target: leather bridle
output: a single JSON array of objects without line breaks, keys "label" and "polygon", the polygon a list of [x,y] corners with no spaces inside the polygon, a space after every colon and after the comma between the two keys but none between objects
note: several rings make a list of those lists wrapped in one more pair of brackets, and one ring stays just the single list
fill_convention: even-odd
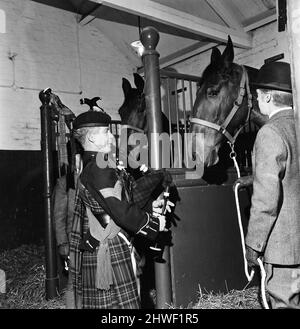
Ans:
[{"label": "leather bridle", "polygon": [[[197,118],[191,118],[190,121],[191,123],[208,127],[216,130],[225,136],[228,140],[231,145],[234,144],[237,137],[241,130],[248,121],[249,120],[250,112],[252,108],[252,95],[250,91],[249,78],[245,67],[242,65],[243,72],[242,77],[240,83],[240,87],[239,94],[238,98],[234,101],[234,105],[225,120],[223,124],[218,124],[210,122],[209,121]],[[233,136],[228,132],[227,128],[234,116],[241,106],[247,91],[248,98],[248,112],[247,117],[245,122],[238,130]]]}]

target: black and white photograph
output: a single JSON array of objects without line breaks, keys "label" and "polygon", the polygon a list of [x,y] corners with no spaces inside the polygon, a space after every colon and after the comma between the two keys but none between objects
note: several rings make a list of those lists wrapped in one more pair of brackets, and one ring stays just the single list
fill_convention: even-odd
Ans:
[{"label": "black and white photograph", "polygon": [[[52,311],[57,315],[71,309],[73,319],[63,319],[72,327],[81,317],[90,328],[102,326],[132,327],[142,325],[200,326],[205,316],[215,322],[216,317],[207,310],[249,310],[262,313],[280,309],[300,309],[300,0],[0,0],[0,316],[16,318],[11,310],[38,310],[46,322]],[[25,312],[27,320],[34,315]]]}]

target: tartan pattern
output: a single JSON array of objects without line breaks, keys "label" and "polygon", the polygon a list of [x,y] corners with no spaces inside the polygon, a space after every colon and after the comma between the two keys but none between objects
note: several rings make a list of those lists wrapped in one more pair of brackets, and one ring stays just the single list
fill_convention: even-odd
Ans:
[{"label": "tartan pattern", "polygon": [[[80,271],[81,267],[81,253],[79,250],[79,246],[84,232],[83,229],[83,222],[87,220],[83,217],[86,217],[84,205],[79,196],[79,187],[76,191],[75,202],[75,206],[73,218],[73,222],[72,229],[70,235],[70,264],[69,269],[72,276],[73,285],[75,300],[75,304],[79,309],[82,288],[81,285],[81,275]],[[78,180],[78,186],[80,184]]]},{"label": "tartan pattern", "polygon": [[135,309],[140,307],[137,291],[137,287],[131,263],[130,251],[124,240],[117,236],[109,241],[108,239],[113,272],[113,284],[109,290],[100,290],[95,288],[96,273],[97,259],[96,255],[97,249],[94,253],[84,252],[82,256],[82,283],[83,287],[82,292],[82,302],[83,308],[94,309]]},{"label": "tartan pattern", "polygon": [[82,308],[95,309],[111,309],[115,308],[128,309],[135,309],[140,307],[136,281],[133,271],[129,248],[123,239],[117,236],[109,241],[109,247],[111,258],[113,277],[113,284],[108,291],[97,289],[95,286],[98,248],[92,253],[86,251],[81,252],[78,247],[83,234],[87,232],[88,228],[88,219],[84,203],[88,205],[94,213],[99,213],[104,212],[102,208],[79,181],[79,187],[76,196],[76,201],[70,245],[70,270],[72,274],[75,299],[77,306],[81,304]]},{"label": "tartan pattern", "polygon": [[[139,207],[143,209],[148,202],[155,200],[165,187],[172,182],[172,176],[165,169],[159,170],[151,171],[145,175],[133,182],[132,186],[133,190],[133,200],[135,204],[139,205]],[[158,195],[153,195],[155,190],[159,187],[160,189],[157,194]]]}]

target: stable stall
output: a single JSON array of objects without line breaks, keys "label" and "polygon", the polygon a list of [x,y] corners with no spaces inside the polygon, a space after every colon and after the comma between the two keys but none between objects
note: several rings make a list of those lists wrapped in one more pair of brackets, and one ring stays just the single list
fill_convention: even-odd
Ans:
[{"label": "stable stall", "polygon": [[[170,304],[186,307],[197,300],[200,291],[226,292],[233,289],[242,290],[248,282],[244,272],[244,263],[241,237],[233,185],[238,176],[233,159],[228,156],[232,150],[226,145],[221,151],[222,165],[209,169],[200,178],[195,168],[186,168],[183,160],[186,148],[185,140],[179,138],[189,132],[192,109],[203,70],[208,64],[212,49],[216,47],[223,50],[230,34],[236,53],[235,60],[240,64],[258,68],[267,60],[271,61],[280,59],[291,63],[293,78],[295,104],[299,104],[298,95],[299,10],[297,1],[291,1],[285,6],[283,1],[228,1],[227,7],[222,1],[180,1],[158,1],[142,0],[126,2],[118,0],[100,1],[70,0],[66,1],[44,0],[27,1],[25,7],[13,1],[14,11],[4,1],[0,3],[8,13],[7,22],[11,21],[17,11],[21,12],[26,29],[21,27],[13,33],[14,27],[9,23],[6,49],[16,47],[16,40],[9,39],[10,35],[17,37],[23,30],[28,46],[9,53],[9,61],[13,69],[13,84],[1,80],[1,97],[4,107],[12,103],[14,120],[3,114],[8,126],[17,130],[7,147],[3,140],[0,153],[2,170],[9,173],[2,177],[3,186],[9,186],[8,190],[2,189],[2,196],[4,201],[0,225],[2,230],[7,232],[0,245],[1,249],[14,247],[23,243],[42,242],[46,247],[46,298],[51,299],[57,296],[58,281],[56,252],[53,226],[51,196],[55,177],[59,176],[59,147],[53,143],[53,135],[60,136],[57,124],[50,115],[50,103],[47,97],[47,86],[51,88],[77,115],[85,110],[78,101],[84,97],[101,96],[104,108],[113,114],[114,122],[111,129],[118,138],[120,121],[116,111],[122,101],[121,75],[132,79],[132,72],[139,72],[145,79],[144,92],[147,112],[150,159],[153,170],[163,167],[158,135],[153,139],[149,138],[151,133],[163,133],[161,110],[169,121],[169,134],[176,131],[178,140],[175,148],[171,147],[171,165],[168,169],[177,188],[178,196],[171,229],[173,241],[163,249],[163,262],[154,262],[156,308],[168,308]],[[236,144],[237,161],[242,175],[251,174],[251,149],[258,129],[249,124],[243,131]],[[251,198],[251,188],[240,191],[239,196],[242,225],[246,234]],[[145,51],[138,54],[131,48],[130,43],[139,38]],[[23,51],[28,58],[22,58],[22,66],[29,65],[30,77],[20,69],[19,58]],[[25,107],[24,118],[20,116],[18,106],[23,98],[32,105]],[[61,39],[52,39],[53,47],[48,47],[46,36],[56,36],[59,29]],[[299,135],[299,106],[296,106],[295,116]],[[33,29],[32,24],[36,19],[40,29]],[[290,42],[290,52],[286,48],[287,34]],[[256,276],[251,284],[256,286],[260,277]],[[287,32],[285,28],[285,8],[287,8]],[[13,196],[14,203],[10,203],[8,198]],[[43,63],[38,62],[42,53]],[[10,134],[2,132],[7,139]],[[24,85],[29,80],[32,85]]]}]

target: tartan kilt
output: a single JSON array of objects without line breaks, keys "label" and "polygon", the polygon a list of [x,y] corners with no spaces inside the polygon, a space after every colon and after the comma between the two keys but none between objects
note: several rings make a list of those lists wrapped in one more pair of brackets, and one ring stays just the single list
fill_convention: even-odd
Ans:
[{"label": "tartan kilt", "polygon": [[113,239],[109,239],[108,242],[111,259],[113,279],[113,284],[109,290],[105,290],[97,289],[95,285],[96,279],[97,255],[98,248],[93,252],[79,250],[79,245],[82,237],[88,228],[88,218],[86,214],[86,209],[83,200],[88,201],[93,212],[97,206],[98,212],[103,210],[82,185],[78,183],[80,192],[77,191],[70,245],[70,270],[72,275],[75,298],[75,304],[77,308],[94,309],[135,309],[140,308],[140,302],[138,294],[136,279],[133,270],[130,251],[129,247],[123,239],[117,235]]}]

